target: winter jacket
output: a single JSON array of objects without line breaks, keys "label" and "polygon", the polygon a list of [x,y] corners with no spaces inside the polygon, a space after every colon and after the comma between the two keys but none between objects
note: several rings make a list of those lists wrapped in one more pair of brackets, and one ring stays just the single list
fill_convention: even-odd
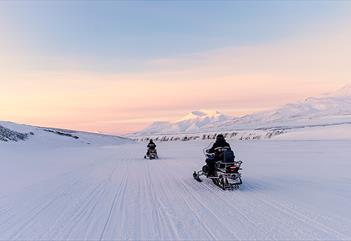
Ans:
[{"label": "winter jacket", "polygon": [[230,145],[224,140],[220,140],[222,141],[216,141],[213,145],[208,151],[208,153],[215,153],[215,149],[219,147],[229,147],[230,149]]},{"label": "winter jacket", "polygon": [[154,150],[155,148],[156,150],[156,144],[152,142],[151,142],[147,145],[148,149]]}]

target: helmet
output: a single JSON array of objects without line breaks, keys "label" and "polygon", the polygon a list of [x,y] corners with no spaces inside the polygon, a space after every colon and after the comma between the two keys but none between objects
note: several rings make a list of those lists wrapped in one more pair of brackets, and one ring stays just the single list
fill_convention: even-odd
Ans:
[{"label": "helmet", "polygon": [[224,140],[224,136],[222,134],[218,134],[220,135],[217,135],[216,140],[219,141]]},{"label": "helmet", "polygon": [[153,143],[153,139],[149,139],[151,140],[148,142]]}]

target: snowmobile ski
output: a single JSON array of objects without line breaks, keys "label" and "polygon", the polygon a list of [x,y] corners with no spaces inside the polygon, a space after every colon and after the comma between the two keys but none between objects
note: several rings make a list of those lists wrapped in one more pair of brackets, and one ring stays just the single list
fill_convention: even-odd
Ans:
[{"label": "snowmobile ski", "polygon": [[193,177],[194,179],[199,182],[203,182],[202,181],[199,176],[197,172],[195,171],[194,170]]}]

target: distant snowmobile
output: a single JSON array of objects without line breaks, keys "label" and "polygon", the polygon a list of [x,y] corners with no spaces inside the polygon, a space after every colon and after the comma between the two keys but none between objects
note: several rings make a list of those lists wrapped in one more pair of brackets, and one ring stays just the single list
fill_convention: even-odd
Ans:
[{"label": "distant snowmobile", "polygon": [[146,160],[147,158],[151,160],[152,159],[158,159],[158,157],[157,150],[155,149],[149,149],[147,152],[147,153],[144,157]]},{"label": "distant snowmobile", "polygon": [[158,159],[158,153],[157,155],[156,145],[152,139],[150,139],[149,144],[148,142],[147,149],[148,147],[146,155],[144,156],[145,160],[146,158],[153,159]]},{"label": "distant snowmobile", "polygon": [[[205,176],[212,179],[213,183],[218,186],[224,190],[231,190],[238,189],[242,182],[241,175],[238,171],[242,169],[241,168],[242,161],[235,161],[234,152],[228,147],[219,147],[216,151],[223,153],[221,156],[223,159],[216,162],[215,167],[214,175],[209,177],[209,168],[207,164],[201,168],[203,169],[199,171],[194,171],[193,176],[196,181],[201,182],[200,176]],[[207,158],[214,158],[214,153],[206,153],[205,154]]]}]

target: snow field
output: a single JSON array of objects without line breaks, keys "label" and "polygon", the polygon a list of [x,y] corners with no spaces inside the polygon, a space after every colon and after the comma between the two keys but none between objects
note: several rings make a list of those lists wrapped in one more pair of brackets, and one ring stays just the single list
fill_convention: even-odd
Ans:
[{"label": "snow field", "polygon": [[200,169],[204,162],[202,151],[209,143],[201,141],[179,142],[158,143],[158,150],[161,158],[157,160],[144,160],[143,156],[146,149],[144,144],[130,144],[114,146],[60,147],[13,145],[0,145],[1,160],[0,185],[2,192],[0,198],[0,240],[7,240],[255,240],[351,240],[351,211],[349,203],[351,192],[349,141],[264,141],[230,142],[237,155],[243,162],[243,184],[238,191],[223,191],[212,184],[210,180],[199,183],[192,179],[192,171]]}]

